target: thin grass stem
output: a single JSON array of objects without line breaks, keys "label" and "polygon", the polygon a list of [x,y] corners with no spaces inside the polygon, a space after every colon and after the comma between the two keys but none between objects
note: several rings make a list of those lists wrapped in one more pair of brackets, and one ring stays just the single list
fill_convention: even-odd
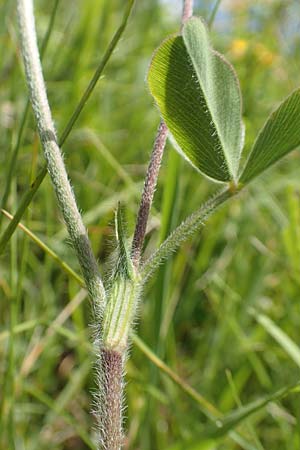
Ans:
[{"label": "thin grass stem", "polygon": [[[1,209],[5,209],[7,204],[8,196],[9,196],[11,183],[17,160],[18,155],[21,145],[23,134],[25,130],[29,109],[30,103],[28,98],[23,112],[19,129],[16,143],[12,152],[7,174],[5,187],[4,192],[1,203]],[[55,0],[55,2],[51,15],[46,33],[42,42],[40,53],[42,59],[46,52],[47,46],[52,32],[55,19],[59,3],[60,0]],[[0,224],[1,224],[3,216],[1,214],[0,219]]]},{"label": "thin grass stem", "polygon": [[216,0],[216,2],[214,6],[210,16],[208,20],[208,26],[210,29],[214,21],[219,8],[222,1],[223,0]]},{"label": "thin grass stem", "polygon": [[[73,277],[83,288],[84,286],[84,280],[66,263],[48,246],[25,226],[20,221],[17,226],[34,242],[59,265],[68,275]],[[1,209],[2,214],[12,221],[14,217],[7,211],[3,209]]]},{"label": "thin grass stem", "polygon": [[[61,139],[59,141],[59,145],[62,146],[68,137],[75,123],[83,109],[87,101],[90,96],[113,53],[125,30],[128,22],[129,16],[134,4],[134,0],[130,0],[124,14],[123,19],[120,25],[109,44],[106,51],[97,68],[88,86],[75,110],[62,133]],[[35,194],[39,188],[47,173],[47,167],[44,165],[33,182],[23,196],[16,212],[13,220],[3,232],[0,238],[0,255],[5,251],[6,246],[20,221],[31,202]]]},{"label": "thin grass stem", "polygon": [[21,46],[30,97],[48,169],[61,211],[80,264],[87,288],[93,303],[94,308],[99,310],[100,315],[103,308],[106,296],[103,284],[99,273],[98,266],[92,251],[89,239],[76,203],[74,195],[70,184],[68,178],[58,143],[46,92],[39,55],[36,37],[34,18],[33,5],[32,1],[28,0],[18,0],[18,14],[21,42]]},{"label": "thin grass stem", "polygon": [[209,401],[187,383],[176,373],[168,366],[137,336],[133,334],[132,338],[133,342],[146,356],[156,367],[164,373],[190,397],[198,404],[201,410],[206,416],[212,420],[223,415],[209,402]]},{"label": "thin grass stem", "polygon": [[60,147],[64,144],[66,140],[73,128],[75,123],[76,122],[84,107],[95,87],[101,75],[111,56],[126,28],[130,14],[134,4],[134,0],[129,0],[121,24],[115,33],[106,50],[104,55],[97,68],[85,91],[82,96],[74,112],[68,122],[60,138],[59,143]]}]

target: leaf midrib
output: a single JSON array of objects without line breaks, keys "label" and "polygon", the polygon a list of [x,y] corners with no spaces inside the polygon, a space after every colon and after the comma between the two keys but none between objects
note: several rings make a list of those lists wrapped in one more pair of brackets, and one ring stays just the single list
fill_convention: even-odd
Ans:
[{"label": "leaf midrib", "polygon": [[[209,106],[210,104],[203,88],[203,84],[197,70],[197,65],[193,57],[190,53],[189,49],[183,36],[182,35],[184,44],[186,47],[188,57],[191,61],[194,71],[197,76],[197,79],[199,83],[202,94],[207,106],[208,111],[212,119],[214,128],[216,132],[218,137],[218,141],[219,141],[222,148],[222,152],[224,157],[224,161],[226,164],[226,170],[230,177],[235,180],[237,175],[234,172],[228,159],[226,148],[222,140],[222,134],[217,126],[217,122]],[[213,54],[216,57],[218,57],[218,53],[214,51],[210,45],[209,51],[211,52],[210,58]],[[209,64],[211,64],[211,59],[210,59]]]}]

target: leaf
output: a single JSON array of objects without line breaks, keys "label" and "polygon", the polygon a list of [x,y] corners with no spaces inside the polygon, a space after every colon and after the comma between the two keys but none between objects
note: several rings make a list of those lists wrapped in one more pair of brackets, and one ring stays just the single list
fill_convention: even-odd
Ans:
[{"label": "leaf", "polygon": [[79,436],[89,449],[96,450],[96,446],[87,433],[82,425],[68,412],[64,410],[59,409],[57,403],[49,396],[40,390],[34,384],[24,383],[23,387],[26,392],[43,404],[56,415],[57,419],[61,419],[74,430],[75,433]]},{"label": "leaf", "polygon": [[220,414],[216,408],[204,397],[192,387],[175,372],[160,359],[138,336],[133,334],[132,337],[133,342],[144,354],[158,369],[164,373],[184,392],[191,398],[196,401],[199,407],[204,415],[210,418],[214,418],[219,416]]},{"label": "leaf", "polygon": [[149,88],[172,135],[177,144],[176,148],[194,167],[207,176],[217,181],[225,182],[232,180],[236,180],[241,150],[243,146],[244,135],[241,117],[241,101],[238,80],[232,68],[225,59],[211,48],[206,26],[199,18],[193,18],[186,22],[181,35],[171,37],[164,41],[155,53],[151,63],[148,75]]},{"label": "leaf", "polygon": [[216,438],[221,437],[232,430],[246,419],[255,413],[259,411],[271,402],[279,400],[283,398],[292,392],[299,392],[300,383],[299,381],[294,384],[280,389],[275,392],[244,406],[229,414],[222,419],[217,420],[215,425],[210,426],[210,425],[206,427],[204,432],[200,434],[199,438]]},{"label": "leaf", "polygon": [[258,314],[254,312],[253,316],[278,343],[285,351],[295,363],[300,368],[300,349],[298,345],[280,328],[268,317],[262,314]]},{"label": "leaf", "polygon": [[186,443],[178,443],[173,446],[168,448],[168,450],[216,450],[218,447],[218,443],[214,440],[204,440],[206,441],[194,443],[190,445]]},{"label": "leaf", "polygon": [[204,225],[208,217],[219,207],[235,194],[229,189],[225,188],[210,199],[197,210],[187,217],[183,222],[173,230],[156,251],[146,260],[141,269],[140,276],[144,283],[151,277],[160,264],[164,261],[184,242]]},{"label": "leaf", "polygon": [[116,264],[114,277],[116,278],[120,276],[130,279],[132,279],[133,275],[133,271],[132,262],[130,256],[129,251],[126,240],[126,230],[124,225],[123,212],[121,205],[119,201],[117,209],[115,213],[115,230],[117,243],[118,257]]},{"label": "leaf", "polygon": [[258,136],[251,151],[250,155],[240,178],[240,181],[245,184],[268,168],[288,153],[300,145],[300,89],[298,89],[283,101],[278,108],[271,114]]}]

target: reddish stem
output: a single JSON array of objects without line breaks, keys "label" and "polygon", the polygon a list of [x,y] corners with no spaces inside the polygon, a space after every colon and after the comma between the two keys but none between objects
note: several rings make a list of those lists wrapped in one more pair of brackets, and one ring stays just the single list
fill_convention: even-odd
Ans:
[{"label": "reddish stem", "polygon": [[182,19],[182,23],[186,22],[192,15],[193,13],[193,0],[185,0],[183,6]]},{"label": "reddish stem", "polygon": [[[168,130],[164,122],[162,120],[159,126],[146,176],[142,197],[137,217],[137,220],[134,234],[131,253],[133,262],[135,268],[139,268],[140,261],[147,225],[149,214],[153,199],[162,158],[163,153],[166,142]],[[193,0],[184,0],[182,16],[182,25],[193,15]]]},{"label": "reddish stem", "polygon": [[103,349],[101,352],[101,388],[103,395],[100,400],[101,404],[100,409],[99,425],[100,437],[100,448],[104,450],[121,450],[123,442],[122,419],[122,406],[123,384],[122,380],[123,376],[123,360],[121,354],[113,350]]},{"label": "reddish stem", "polygon": [[146,176],[142,197],[138,213],[136,226],[132,246],[132,258],[134,266],[137,268],[139,265],[147,224],[149,213],[153,199],[162,158],[168,132],[167,128],[164,122],[161,122],[159,126]]}]

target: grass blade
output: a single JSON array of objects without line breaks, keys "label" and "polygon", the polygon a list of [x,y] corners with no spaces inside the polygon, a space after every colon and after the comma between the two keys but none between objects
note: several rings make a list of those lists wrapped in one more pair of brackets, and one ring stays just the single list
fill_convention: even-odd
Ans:
[{"label": "grass blade", "polygon": [[[18,155],[22,140],[23,134],[25,130],[26,123],[30,105],[30,102],[28,98],[22,116],[17,138],[17,141],[12,153],[7,173],[6,182],[2,199],[1,204],[1,208],[5,210],[10,190],[13,173],[15,168]],[[59,3],[60,0],[55,0],[47,30],[42,43],[41,48],[40,55],[42,60],[46,52],[47,46],[52,32],[55,19]],[[2,216],[0,216],[0,225],[2,221]]]},{"label": "grass blade", "polygon": [[300,386],[299,380],[298,382],[286,387],[280,389],[271,394],[268,395],[234,411],[234,412],[228,415],[223,419],[218,420],[215,425],[207,427],[204,433],[200,434],[199,438],[217,438],[221,437],[235,428],[245,420],[255,413],[258,412],[271,402],[280,400],[288,395],[293,392],[299,392]]},{"label": "grass blade", "polygon": [[60,416],[65,422],[67,424],[71,426],[77,434],[87,446],[89,449],[96,450],[96,448],[94,444],[84,429],[78,424],[76,419],[66,412],[59,409],[55,401],[52,400],[52,398],[40,390],[36,387],[29,384],[25,384],[24,388],[26,392],[43,404],[45,405],[57,415],[55,416]]},{"label": "grass blade", "polygon": [[214,418],[219,416],[220,414],[216,408],[206,399],[189,385],[171,369],[159,358],[154,354],[151,350],[140,338],[133,334],[132,338],[135,345],[146,355],[149,360],[153,363],[163,372],[167,375],[189,396],[195,401],[197,402],[201,410],[207,417]]},{"label": "grass blade", "polygon": [[208,26],[210,29],[214,21],[219,8],[222,0],[216,0],[216,2],[214,6],[210,16],[208,20]]},{"label": "grass blade", "polygon": [[[43,250],[47,254],[54,259],[61,268],[69,275],[70,275],[83,287],[85,286],[82,278],[66,263],[49,247],[40,239],[33,233],[24,225],[22,223],[18,223],[18,227],[25,232],[25,234]],[[11,214],[6,211],[2,209],[1,212],[8,218],[13,222],[14,218]]]},{"label": "grass blade", "polygon": [[113,53],[114,50],[126,28],[130,14],[134,4],[134,0],[129,0],[122,20],[121,24],[115,33],[107,48],[107,49],[90,82],[84,93],[81,98],[75,110],[67,124],[63,132],[59,141],[59,145],[60,147],[64,144],[80,114],[85,105],[94,89],[104,69]]},{"label": "grass blade", "polygon": [[298,345],[280,328],[268,317],[262,314],[256,314],[255,312],[254,316],[258,323],[260,323],[264,328],[276,341],[290,357],[295,363],[300,368],[300,349]]},{"label": "grass blade", "polygon": [[[80,114],[97,83],[103,71],[111,57],[116,46],[125,30],[126,26],[128,22],[129,16],[134,4],[134,0],[129,0],[121,24],[117,30],[108,46],[106,51],[91,80],[80,101],[65,128],[59,141],[60,148],[64,144]],[[44,165],[26,193],[22,197],[19,207],[14,215],[14,219],[4,231],[0,238],[0,255],[1,255],[15,230],[18,224],[32,200],[36,192],[47,174],[47,167]]]}]

